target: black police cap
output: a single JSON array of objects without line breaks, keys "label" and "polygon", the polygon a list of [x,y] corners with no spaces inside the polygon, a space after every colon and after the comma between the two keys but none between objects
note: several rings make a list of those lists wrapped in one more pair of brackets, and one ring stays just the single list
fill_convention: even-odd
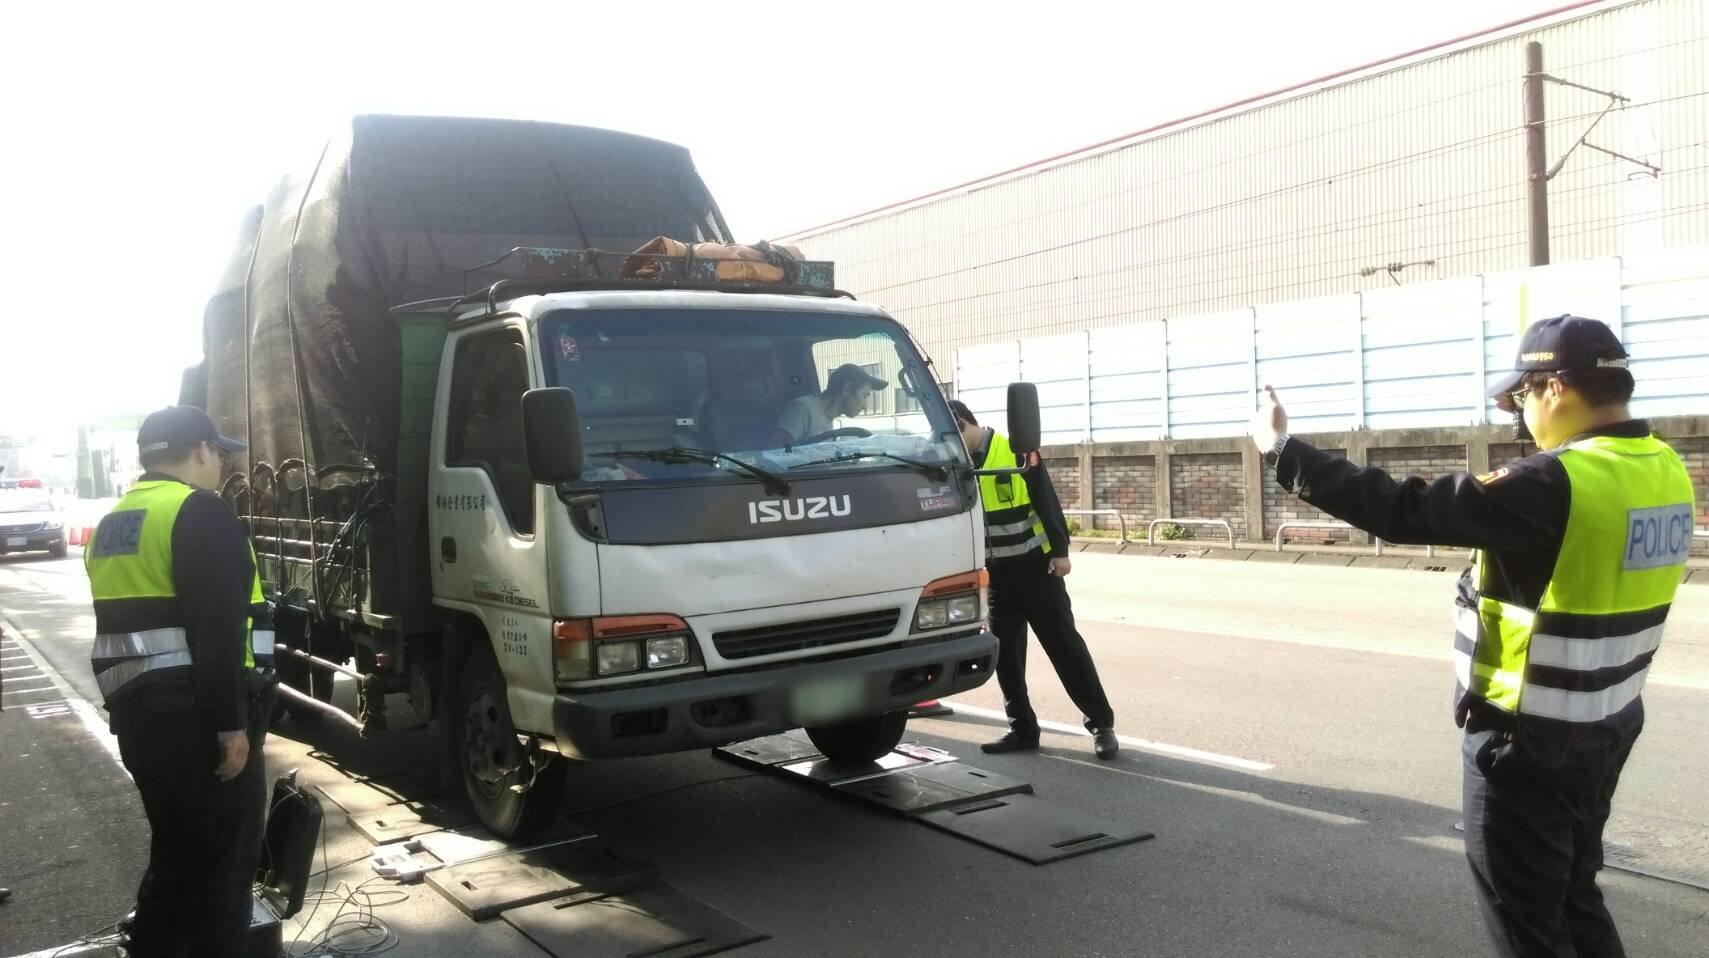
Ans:
[{"label": "black police cap", "polygon": [[244,442],[221,435],[213,421],[205,411],[197,407],[181,405],[167,407],[150,414],[141,424],[138,434],[138,452],[145,454],[163,451],[190,449],[203,442],[207,442],[224,451],[232,453],[245,451],[247,447]]},{"label": "black police cap", "polygon": [[1528,328],[1522,338],[1516,356],[1514,371],[1497,382],[1487,394],[1493,398],[1509,393],[1518,387],[1525,374],[1532,372],[1555,372],[1600,368],[1626,368],[1628,354],[1611,328],[1601,321],[1569,315],[1563,315],[1537,321]]}]

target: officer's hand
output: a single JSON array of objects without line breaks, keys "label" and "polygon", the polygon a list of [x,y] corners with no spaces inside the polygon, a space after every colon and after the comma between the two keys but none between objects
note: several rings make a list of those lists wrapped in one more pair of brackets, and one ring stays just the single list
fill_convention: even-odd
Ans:
[{"label": "officer's hand", "polygon": [[1050,567],[1049,571],[1051,575],[1060,576],[1066,576],[1070,574],[1072,568],[1072,564],[1070,559],[1066,557],[1055,557],[1050,560]]},{"label": "officer's hand", "polygon": [[1269,452],[1283,433],[1287,432],[1288,418],[1272,386],[1265,385],[1265,398],[1260,401],[1260,407],[1253,418],[1250,429],[1251,436],[1261,453]]},{"label": "officer's hand", "polygon": [[230,781],[239,775],[246,767],[249,756],[249,743],[247,734],[241,731],[234,733],[221,733],[219,739],[220,762],[215,770],[216,777],[221,781]]}]

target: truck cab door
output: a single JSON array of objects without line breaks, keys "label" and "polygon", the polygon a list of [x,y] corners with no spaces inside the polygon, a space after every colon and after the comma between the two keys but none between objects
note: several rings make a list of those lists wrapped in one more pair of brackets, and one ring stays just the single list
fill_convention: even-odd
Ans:
[{"label": "truck cab door", "polygon": [[550,730],[550,700],[554,691],[546,551],[535,533],[541,493],[530,478],[525,452],[520,398],[537,377],[529,352],[527,331],[518,321],[453,333],[447,345],[448,375],[441,375],[442,427],[436,430],[429,503],[430,555],[437,603],[476,614],[484,622],[493,651],[509,687],[513,718],[519,728],[534,731]]}]

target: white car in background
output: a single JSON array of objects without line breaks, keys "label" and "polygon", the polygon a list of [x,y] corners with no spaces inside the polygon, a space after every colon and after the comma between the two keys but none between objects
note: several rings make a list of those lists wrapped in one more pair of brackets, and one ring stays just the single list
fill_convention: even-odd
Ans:
[{"label": "white car in background", "polygon": [[17,487],[0,489],[0,555],[28,552],[46,552],[57,559],[67,556],[65,517],[44,488]]}]

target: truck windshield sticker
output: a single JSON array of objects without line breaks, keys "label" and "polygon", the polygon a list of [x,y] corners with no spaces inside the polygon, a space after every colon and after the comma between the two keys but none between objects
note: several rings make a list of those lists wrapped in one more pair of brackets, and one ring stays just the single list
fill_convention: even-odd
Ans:
[{"label": "truck windshield sticker", "polygon": [[921,488],[915,491],[920,501],[921,510],[927,512],[957,509],[959,502],[954,494],[953,487],[946,485],[936,488]]}]

